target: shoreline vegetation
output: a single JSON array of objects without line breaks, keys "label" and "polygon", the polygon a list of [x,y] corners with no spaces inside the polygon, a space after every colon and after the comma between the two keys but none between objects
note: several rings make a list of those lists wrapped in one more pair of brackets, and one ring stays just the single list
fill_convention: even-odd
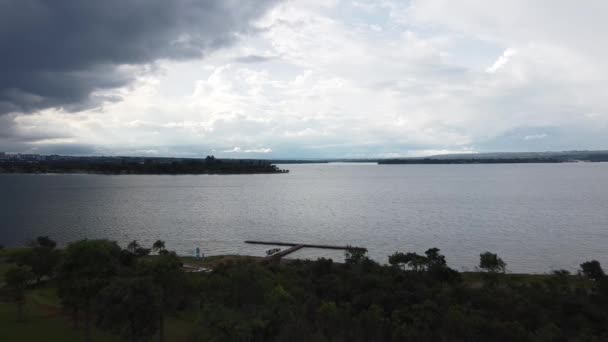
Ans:
[{"label": "shoreline vegetation", "polygon": [[220,175],[229,174],[265,174],[286,173],[290,172],[264,160],[252,160],[218,159],[210,155],[204,159],[158,158],[112,157],[56,157],[46,159],[40,158],[32,160],[11,160],[0,162],[0,174],[92,174],[115,175],[187,175],[216,174]]},{"label": "shoreline vegetation", "polygon": [[408,158],[396,158],[379,160],[377,164],[508,164],[531,163],[565,163],[588,162],[608,162],[608,151],[567,151],[565,152],[546,152],[498,153],[482,153],[462,154],[440,155],[430,157]]},{"label": "shoreline vegetation", "polygon": [[8,154],[0,151],[0,174],[92,174],[115,175],[193,175],[214,174],[218,175],[241,174],[264,174],[289,173],[289,170],[279,168],[276,164],[291,165],[289,164],[374,163],[381,165],[403,165],[426,164],[434,165],[451,164],[507,164],[608,162],[608,151],[565,151],[563,152],[516,152],[457,154],[420,157],[380,159],[374,158],[342,159],[222,159],[211,156],[204,158],[134,157],[117,157],[72,156],[24,154]]},{"label": "shoreline vegetation", "polygon": [[160,239],[148,248],[133,240],[124,248],[110,240],[84,240],[73,242],[60,250],[49,237],[40,236],[21,248],[0,248],[0,340],[91,341],[350,341],[608,341],[608,279],[598,261],[585,261],[576,275],[562,269],[543,275],[507,274],[507,263],[494,253],[481,252],[477,272],[459,272],[450,268],[439,249],[433,247],[422,254],[414,252],[396,252],[388,257],[388,264],[382,265],[368,258],[366,249],[348,246],[343,264],[328,259],[305,260],[273,258],[281,250],[269,249],[266,257],[218,256],[201,259],[179,256],[167,249]]},{"label": "shoreline vegetation", "polygon": [[466,158],[451,159],[429,158],[424,158],[422,159],[392,159],[379,161],[378,164],[385,164],[389,165],[394,164],[513,164],[536,163],[562,163],[571,162],[553,158],[481,158],[477,159],[473,158],[468,159]]}]

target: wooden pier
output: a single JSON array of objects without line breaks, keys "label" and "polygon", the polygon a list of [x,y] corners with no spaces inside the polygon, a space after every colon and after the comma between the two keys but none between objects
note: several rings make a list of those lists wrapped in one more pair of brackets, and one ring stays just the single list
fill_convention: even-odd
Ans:
[{"label": "wooden pier", "polygon": [[278,252],[274,254],[269,256],[269,257],[276,258],[281,258],[298,250],[303,248],[305,246],[301,245],[296,245],[289,248]]},{"label": "wooden pier", "polygon": [[346,250],[353,247],[346,246],[328,245],[309,244],[299,243],[291,243],[271,241],[262,241],[248,240],[244,243],[251,244],[265,245],[276,246],[281,246],[290,247],[275,254],[268,257],[269,258],[281,258],[285,256],[303,248],[331,249],[334,250]]}]

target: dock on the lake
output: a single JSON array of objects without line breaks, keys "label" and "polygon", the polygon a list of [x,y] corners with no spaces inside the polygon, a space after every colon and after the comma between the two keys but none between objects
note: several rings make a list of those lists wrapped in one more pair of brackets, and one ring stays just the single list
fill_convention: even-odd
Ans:
[{"label": "dock on the lake", "polygon": [[350,248],[358,248],[356,247],[347,246],[327,245],[312,244],[298,243],[293,243],[270,241],[262,241],[248,240],[244,243],[251,244],[265,245],[276,246],[280,246],[291,247],[276,253],[276,254],[269,256],[269,258],[281,258],[285,256],[303,248],[331,249],[334,250],[346,250]]}]

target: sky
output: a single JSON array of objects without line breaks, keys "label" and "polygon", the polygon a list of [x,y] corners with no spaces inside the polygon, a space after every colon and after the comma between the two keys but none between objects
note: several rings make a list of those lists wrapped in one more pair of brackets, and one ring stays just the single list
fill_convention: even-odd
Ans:
[{"label": "sky", "polygon": [[608,149],[608,45],[604,41],[608,31],[608,2],[603,0],[572,1],[568,0],[281,0],[115,0],[93,1],[69,0],[0,0],[0,151],[26,153],[80,155],[115,155],[247,158],[370,158],[420,156],[447,153]]}]

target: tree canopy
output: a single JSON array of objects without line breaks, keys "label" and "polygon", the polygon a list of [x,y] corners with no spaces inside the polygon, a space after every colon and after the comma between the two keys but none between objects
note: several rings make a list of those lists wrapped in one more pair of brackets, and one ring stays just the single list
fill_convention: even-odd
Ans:
[{"label": "tree canopy", "polygon": [[[329,259],[265,262],[249,259],[214,264],[212,272],[185,272],[180,257],[155,243],[151,249],[165,252],[155,255],[138,255],[139,243],[133,241],[123,250],[117,243],[107,240],[82,240],[70,244],[62,251],[58,271],[51,274],[48,286],[56,286],[64,310],[84,322],[85,339],[89,338],[89,324],[95,323],[100,328],[132,341],[166,340],[166,320],[182,319],[183,339],[197,341],[441,341],[608,341],[608,280],[599,262],[594,260],[582,263],[578,274],[561,270],[540,276],[507,274],[505,262],[495,253],[487,252],[480,254],[479,267],[486,272],[467,273],[453,270],[439,249],[431,248],[420,254],[414,251],[396,252],[388,258],[389,265],[382,265],[368,258],[364,248],[347,248],[344,264]],[[22,307],[27,289],[35,286],[29,266],[16,266],[5,274],[6,288],[13,296],[11,301]],[[40,243],[31,249],[42,247]]]}]

